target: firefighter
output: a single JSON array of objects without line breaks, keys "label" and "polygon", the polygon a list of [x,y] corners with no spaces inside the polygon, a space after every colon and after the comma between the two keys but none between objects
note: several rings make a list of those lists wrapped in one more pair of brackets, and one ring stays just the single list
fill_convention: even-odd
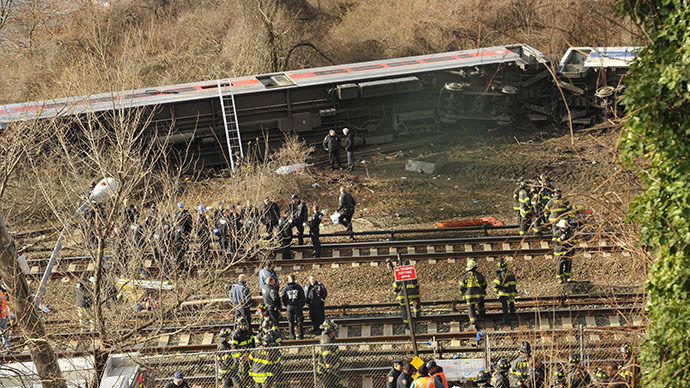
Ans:
[{"label": "firefighter", "polygon": [[511,362],[510,373],[517,377],[521,370],[529,370],[531,362],[531,346],[529,342],[523,341],[520,345],[520,355],[516,359]]},{"label": "firefighter", "polygon": [[639,366],[637,365],[636,358],[630,345],[626,343],[619,348],[618,353],[622,355],[624,362],[617,367],[617,375],[623,380],[624,380],[628,387],[635,388],[639,386],[638,378],[640,374]]},{"label": "firefighter", "polygon": [[504,358],[499,360],[496,366],[496,370],[493,375],[491,381],[491,385],[496,388],[510,388],[510,384],[508,376],[510,365],[507,359]]},{"label": "firefighter", "polygon": [[476,380],[477,385],[482,388],[494,388],[491,384],[492,377],[490,373],[490,372],[487,371],[482,369],[478,373]]},{"label": "firefighter", "polygon": [[243,317],[239,317],[236,322],[236,327],[232,334],[232,341],[231,348],[233,351],[232,356],[238,364],[237,378],[240,382],[239,386],[245,387],[249,385],[249,376],[250,364],[249,362],[250,350],[255,347],[255,340],[248,321]]},{"label": "firefighter", "polygon": [[[405,298],[404,287],[406,288],[409,301],[410,311],[415,317],[419,317],[421,310],[420,299],[421,299],[419,287],[417,279],[402,281],[393,281],[393,292],[396,296],[396,299],[401,306],[403,323],[407,324],[408,322],[407,310],[405,304]],[[409,261],[404,261],[402,265],[409,265]]]},{"label": "firefighter", "polygon": [[344,386],[339,374],[341,365],[338,345],[336,343],[337,325],[332,320],[327,320],[320,326],[323,332],[320,341],[320,345],[317,366],[317,374],[320,376],[323,388],[340,388]]},{"label": "firefighter", "polygon": [[574,236],[575,232],[575,228],[566,220],[562,218],[557,225],[558,229],[555,241],[554,255],[557,260],[557,273],[556,277],[559,284],[572,281],[571,280],[572,258],[577,241]]},{"label": "firefighter", "polygon": [[200,257],[202,262],[206,262],[210,248],[210,228],[208,219],[206,213],[206,208],[203,204],[199,204],[197,209],[198,213],[195,225],[200,248]]},{"label": "firefighter", "polygon": [[559,189],[555,189],[553,197],[545,206],[545,211],[548,216],[548,221],[552,226],[552,238],[555,243],[555,236],[557,232],[557,225],[560,220],[564,219],[566,220],[570,218],[573,212],[573,208],[569,201],[562,197],[562,191]]},{"label": "firefighter", "polygon": [[474,325],[477,330],[479,330],[479,325],[477,322],[477,311],[480,320],[484,320],[485,310],[484,300],[486,293],[487,284],[483,275],[477,271],[477,262],[473,259],[468,259],[466,270],[459,283],[460,293],[468,305],[469,322]]},{"label": "firefighter", "polygon": [[560,365],[555,368],[553,376],[553,379],[551,387],[554,388],[566,388],[566,375],[562,367]]},{"label": "firefighter", "polygon": [[342,169],[342,166],[339,155],[340,145],[340,140],[336,133],[335,129],[330,129],[328,134],[324,139],[322,144],[326,152],[328,152],[331,171],[335,170],[335,164],[337,163],[339,169]]},{"label": "firefighter", "polygon": [[532,223],[534,214],[531,203],[531,199],[534,193],[534,189],[532,183],[527,181],[525,181],[520,185],[518,194],[520,227],[519,234],[523,235],[527,234]]},{"label": "firefighter", "polygon": [[519,199],[519,195],[520,191],[524,189],[527,183],[524,179],[520,178],[518,181],[518,185],[516,189],[514,190],[513,195],[514,202],[513,207],[513,209],[516,213],[516,219],[519,226],[521,223],[521,213],[520,209],[521,209],[520,205],[521,203]]},{"label": "firefighter", "polygon": [[394,360],[392,367],[387,376],[386,384],[386,388],[396,388],[397,377],[398,378],[402,372],[403,364],[403,360],[399,359],[400,360]]},{"label": "firefighter", "polygon": [[555,189],[551,184],[548,175],[542,173],[539,177],[538,184],[535,189],[531,199],[531,204],[534,214],[534,219],[533,224],[535,233],[541,233],[545,231],[547,220],[548,222],[548,215],[545,211],[545,206],[553,197]]},{"label": "firefighter", "polygon": [[569,364],[570,366],[567,377],[567,386],[570,388],[575,388],[586,387],[591,384],[591,378],[589,374],[580,364],[581,358],[579,354],[573,353],[569,359]]},{"label": "firefighter", "polygon": [[240,387],[240,380],[238,374],[238,364],[234,356],[230,351],[232,347],[228,340],[232,336],[230,330],[226,328],[221,330],[219,336],[223,339],[218,345],[218,347],[216,355],[218,363],[218,372],[217,370],[218,379],[222,381],[223,388],[228,388],[232,386],[236,387]]},{"label": "firefighter", "polygon": [[509,314],[514,315],[515,313],[515,299],[517,296],[516,280],[515,276],[507,267],[506,259],[500,258],[497,264],[498,269],[496,272],[496,278],[494,281],[494,290],[498,295],[502,305],[503,321],[505,326],[510,326],[510,321]]},{"label": "firefighter", "polygon": [[277,346],[280,344],[280,336],[271,327],[270,322],[266,321],[262,324],[262,332],[258,337],[261,347],[254,348],[249,357],[252,363],[249,374],[254,381],[257,388],[264,388],[273,387],[282,380],[281,365],[280,366],[281,356],[281,352]]},{"label": "firefighter", "polygon": [[304,320],[303,311],[304,305],[306,301],[305,293],[303,288],[295,282],[296,277],[293,273],[288,276],[288,283],[282,291],[281,299],[286,308],[289,330],[291,339],[296,339],[295,330],[295,326],[297,326],[297,339],[304,339],[304,331],[303,324]]}]

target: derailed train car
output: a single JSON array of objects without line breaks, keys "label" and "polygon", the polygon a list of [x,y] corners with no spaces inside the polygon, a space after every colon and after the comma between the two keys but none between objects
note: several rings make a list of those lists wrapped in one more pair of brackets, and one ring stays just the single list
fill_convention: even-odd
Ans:
[{"label": "derailed train car", "polygon": [[[13,121],[60,116],[73,118],[93,113],[104,114],[115,109],[143,108],[153,116],[148,128],[153,135],[173,125],[172,146],[191,150],[203,166],[225,165],[229,160],[233,168],[236,161],[244,157],[247,143],[266,136],[273,142],[283,141],[282,133],[296,133],[309,141],[319,140],[328,128],[349,127],[368,143],[381,142],[398,135],[434,129],[441,125],[456,126],[463,122],[484,122],[489,125],[522,126],[529,122],[561,121],[563,117],[563,101],[556,85],[570,93],[565,99],[579,107],[576,119],[589,118],[594,104],[600,116],[603,100],[596,100],[591,91],[609,87],[619,88],[613,76],[597,77],[590,86],[592,75],[581,69],[582,77],[574,77],[582,55],[587,57],[599,52],[605,59],[607,50],[587,48],[570,49],[558,70],[558,82],[554,82],[549,60],[537,50],[525,44],[503,46],[307,69],[106,94],[0,106],[0,122],[9,123]],[[608,72],[586,66],[600,75]],[[631,47],[627,52],[635,56]]]}]

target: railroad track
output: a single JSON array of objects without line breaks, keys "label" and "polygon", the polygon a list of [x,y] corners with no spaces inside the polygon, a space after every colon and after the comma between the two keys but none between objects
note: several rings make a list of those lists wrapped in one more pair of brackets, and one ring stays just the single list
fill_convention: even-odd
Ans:
[{"label": "railroad track", "polygon": [[[625,297],[573,298],[555,308],[523,308],[526,301],[519,301],[516,319],[510,329],[517,333],[533,330],[545,331],[554,330],[571,330],[578,327],[623,329],[633,327],[645,327],[639,296],[627,295]],[[148,354],[165,354],[175,352],[188,352],[209,351],[215,349],[218,334],[221,329],[230,326],[230,321],[225,320],[197,326],[174,325],[139,330],[140,344],[136,347],[120,351],[135,351]],[[405,333],[406,327],[398,315],[335,318],[340,327],[339,337],[342,342],[365,343],[403,341],[408,337]],[[423,315],[416,320],[417,340],[450,341],[449,347],[470,346],[476,332],[469,324],[465,311],[441,314]],[[91,344],[89,331],[82,330],[76,332],[62,331],[48,335],[58,352],[66,354],[86,353]],[[502,314],[497,303],[492,300],[487,305],[486,324],[485,329],[489,331],[505,329],[502,325]],[[302,340],[286,340],[285,345],[305,345],[317,343],[318,338],[309,338]],[[20,354],[4,354],[4,358],[18,360],[29,356],[23,346],[19,346]],[[556,305],[558,296],[530,301],[536,305],[540,303]],[[579,305],[591,305],[608,304],[608,306],[572,308]],[[283,320],[281,328],[286,329],[287,323]],[[310,321],[306,319],[304,327],[309,327]],[[467,306],[457,305],[464,310]]]},{"label": "railroad track", "polygon": [[[290,260],[275,259],[275,271],[288,270],[299,270],[305,267],[314,268],[329,266],[336,268],[342,265],[360,266],[365,265],[377,266],[400,253],[413,264],[419,261],[426,261],[433,263],[443,260],[453,263],[462,258],[485,258],[490,261],[503,257],[509,260],[519,258],[530,260],[539,257],[551,258],[553,253],[550,236],[510,236],[460,237],[433,239],[422,239],[364,242],[330,243],[321,245],[323,257],[318,258],[310,257],[312,247],[308,245],[294,247],[295,258]],[[53,276],[79,276],[82,272],[93,272],[94,266],[89,255],[60,258],[53,270]],[[612,241],[611,235],[582,235],[590,238],[579,243],[576,252],[590,258],[593,252],[600,253],[605,256],[622,249]],[[32,276],[42,276],[47,262],[47,258],[28,260]],[[244,272],[248,268],[254,268],[260,263],[250,260],[236,262],[233,266],[236,273]],[[150,255],[143,260],[142,266],[144,270],[154,273],[158,271],[159,265]],[[622,255],[629,254],[623,250]],[[209,269],[197,267],[193,269]]]}]

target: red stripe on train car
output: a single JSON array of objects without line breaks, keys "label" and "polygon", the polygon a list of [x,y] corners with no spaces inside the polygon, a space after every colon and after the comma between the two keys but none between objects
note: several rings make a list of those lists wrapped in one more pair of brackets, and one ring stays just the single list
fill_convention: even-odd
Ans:
[{"label": "red stripe on train car", "polygon": [[232,84],[235,86],[243,86],[259,84],[260,82],[259,80],[255,79],[250,79],[246,80],[232,81]]}]

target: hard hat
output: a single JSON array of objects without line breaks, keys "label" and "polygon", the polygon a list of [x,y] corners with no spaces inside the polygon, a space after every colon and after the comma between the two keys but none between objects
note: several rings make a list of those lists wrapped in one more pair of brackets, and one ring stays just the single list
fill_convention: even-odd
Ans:
[{"label": "hard hat", "polygon": [[598,369],[595,374],[595,378],[599,380],[606,381],[610,379],[610,377],[608,373],[604,370],[602,369]]},{"label": "hard hat", "polygon": [[349,129],[348,128],[344,128],[341,130],[345,133],[349,132]]},{"label": "hard hat", "polygon": [[206,207],[202,204],[199,204],[197,210],[203,212],[207,211],[206,210]]},{"label": "hard hat", "polygon": [[499,360],[497,364],[497,370],[500,372],[508,371],[510,367],[510,365],[507,359],[503,358]]},{"label": "hard hat", "polygon": [[491,380],[491,375],[488,371],[484,370],[480,370],[478,373],[476,380],[477,383],[483,383],[487,382]]},{"label": "hard hat", "polygon": [[497,263],[497,267],[501,269],[505,269],[507,267],[507,263],[505,259],[506,258],[500,258],[498,262]]},{"label": "hard hat", "polygon": [[257,310],[260,312],[264,312],[268,310],[268,306],[265,304],[260,304],[257,306]]},{"label": "hard hat", "polygon": [[544,182],[549,182],[550,180],[548,175],[546,174],[540,174],[539,179],[539,181],[543,183]]},{"label": "hard hat", "polygon": [[565,381],[565,374],[562,368],[563,367],[558,366],[555,370],[554,375],[555,379],[560,382]]},{"label": "hard hat", "polygon": [[622,345],[621,346],[618,350],[618,353],[621,354],[626,354],[628,355],[632,353],[632,347],[627,343],[626,343]]},{"label": "hard hat", "polygon": [[178,208],[184,208],[184,206],[183,202],[178,202],[177,204]]},{"label": "hard hat", "polygon": [[520,352],[524,354],[529,355],[531,354],[531,346],[529,342],[525,341],[523,341],[520,346]]},{"label": "hard hat", "polygon": [[174,373],[174,380],[179,381],[184,381],[184,377],[183,373],[178,371]]},{"label": "hard hat", "polygon": [[291,199],[297,199],[299,198],[298,194],[293,194],[291,197]]},{"label": "hard hat", "polygon": [[581,360],[580,354],[574,353],[570,356],[569,361],[569,363],[574,364],[579,364]]},{"label": "hard hat", "polygon": [[217,236],[220,235],[220,230],[218,228],[214,228],[213,232],[215,236],[216,234]]},{"label": "hard hat", "polygon": [[326,333],[336,331],[337,329],[337,325],[334,321],[327,319],[320,325],[320,329],[324,330]]},{"label": "hard hat", "polygon": [[567,228],[569,225],[567,221],[568,220],[562,219],[555,225],[559,228]]},{"label": "hard hat", "polygon": [[247,321],[245,317],[239,317],[236,322],[237,326],[247,326]]},{"label": "hard hat", "polygon": [[477,264],[475,260],[471,258],[467,260],[467,263],[466,270],[469,271],[476,268],[477,266]]},{"label": "hard hat", "polygon": [[219,334],[220,337],[229,337],[231,334],[230,330],[228,328],[223,328]]}]

